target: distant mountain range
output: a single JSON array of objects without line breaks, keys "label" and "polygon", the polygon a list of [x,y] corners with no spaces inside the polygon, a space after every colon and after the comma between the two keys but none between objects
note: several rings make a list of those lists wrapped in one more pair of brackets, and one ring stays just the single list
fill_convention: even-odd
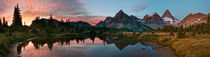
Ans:
[{"label": "distant mountain range", "polygon": [[208,22],[207,21],[207,17],[210,16],[210,14],[206,15],[207,14],[200,13],[192,14],[192,13],[187,16],[182,20],[181,21],[174,17],[168,9],[167,9],[162,16],[162,17],[155,12],[151,15],[145,15],[143,19],[138,18],[134,16],[133,15],[129,16],[121,10],[113,17],[108,17],[103,21],[99,22],[96,26],[97,27],[101,27],[105,26],[103,27],[113,28],[124,29],[128,29],[136,31],[149,30],[150,28],[155,29],[161,28],[165,26],[171,25],[179,27],[181,26],[186,27],[190,27],[188,26],[199,24]]},{"label": "distant mountain range", "polygon": [[152,28],[152,29],[156,29],[161,28],[165,26],[174,24],[175,23],[179,22],[179,20],[172,16],[169,10],[166,10],[162,17],[156,13],[154,13],[151,15],[145,15],[143,19],[140,19],[134,16],[133,15],[129,16],[121,10],[113,17],[108,17],[103,21],[102,21],[97,24],[96,23],[96,27],[101,27],[105,26],[103,27],[113,28],[124,29],[128,29],[136,31],[148,30]]},{"label": "distant mountain range", "polygon": [[[111,28],[122,29],[126,29],[134,31],[141,31],[155,29],[161,28],[165,26],[171,25],[175,26],[180,27],[180,26],[187,27],[198,24],[205,23],[207,22],[207,17],[210,16],[210,14],[196,13],[194,14],[192,13],[188,15],[182,20],[180,21],[171,14],[169,10],[166,10],[162,16],[158,15],[155,11],[152,15],[145,15],[143,19],[138,18],[132,15],[130,15],[130,16],[125,13],[121,10],[113,17],[105,17],[107,18],[103,21],[102,21],[95,25],[95,27],[102,27]],[[81,21],[77,21],[79,22],[69,22],[69,25],[79,27],[91,27],[93,26],[89,24],[89,23]],[[42,18],[43,19],[35,20],[33,21],[31,25],[31,26],[35,26],[37,24],[49,24],[47,23],[51,20],[50,19],[46,19]],[[62,21],[58,21],[54,19],[52,20],[55,25],[60,25],[58,24]]]}]

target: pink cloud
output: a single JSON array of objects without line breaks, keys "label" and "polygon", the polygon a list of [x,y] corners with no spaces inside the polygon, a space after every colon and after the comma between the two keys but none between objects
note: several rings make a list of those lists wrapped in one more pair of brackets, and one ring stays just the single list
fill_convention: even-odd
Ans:
[{"label": "pink cloud", "polygon": [[[51,14],[52,14],[56,17],[62,16],[63,17],[71,17],[72,20],[80,20],[89,22],[94,25],[95,24],[100,20],[103,20],[101,19],[103,18],[98,18],[99,20],[93,18],[96,18],[94,17],[88,17],[88,13],[85,10],[86,7],[87,9],[87,5],[83,4],[84,3],[80,0],[0,0],[0,5],[1,3],[0,8],[1,12],[0,13],[0,17],[6,17],[6,18],[10,25],[13,18],[12,15],[13,17],[14,6],[18,3],[21,10],[21,14],[23,18],[22,20],[24,24],[24,22],[28,25],[30,25],[32,21],[33,20],[34,20],[36,16],[46,17],[50,15]],[[87,16],[83,18],[78,17],[81,16]]]}]

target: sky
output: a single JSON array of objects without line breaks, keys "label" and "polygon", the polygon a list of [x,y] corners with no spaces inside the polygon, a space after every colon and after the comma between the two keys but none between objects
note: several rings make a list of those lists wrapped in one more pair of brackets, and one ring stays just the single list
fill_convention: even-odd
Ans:
[{"label": "sky", "polygon": [[162,15],[166,9],[169,9],[171,11],[172,15],[181,20],[186,16],[191,13],[196,13],[200,12],[205,13],[205,14],[210,13],[210,7],[207,5],[210,5],[210,0],[0,0],[0,17],[2,20],[2,17],[6,17],[6,19],[10,25],[13,19],[14,7],[14,6],[18,4],[21,10],[22,20],[26,25],[30,25],[32,21],[33,20],[34,20],[36,16],[40,16],[42,18],[49,18],[50,13],[51,14],[53,15],[55,19],[59,20],[64,19],[69,19],[72,21],[84,21],[88,22],[93,25],[97,24],[98,22],[102,21],[108,16],[113,16],[120,10],[122,10],[129,15],[133,15],[139,17],[139,18],[143,18],[146,14],[150,15],[154,12],[157,12],[161,17]]}]

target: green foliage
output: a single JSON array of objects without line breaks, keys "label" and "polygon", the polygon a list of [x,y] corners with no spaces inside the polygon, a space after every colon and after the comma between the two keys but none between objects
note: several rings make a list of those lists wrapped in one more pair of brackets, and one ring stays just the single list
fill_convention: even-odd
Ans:
[{"label": "green foliage", "polygon": [[156,33],[153,31],[150,33],[153,35]]},{"label": "green foliage", "polygon": [[182,38],[186,37],[184,32],[181,30],[180,29],[177,33],[177,38]]},{"label": "green foliage", "polygon": [[172,32],[171,31],[169,35],[171,36],[174,36],[174,33]]},{"label": "green foliage", "polygon": [[172,32],[177,32],[178,29],[182,29],[183,28],[179,28],[174,26],[167,26],[163,27],[163,28],[158,30],[158,31],[169,32],[169,31]]},{"label": "green foliage", "polygon": [[138,32],[137,36],[139,36],[143,33],[141,32],[142,31]]},{"label": "green foliage", "polygon": [[208,24],[210,24],[210,16],[208,16],[207,23]]},{"label": "green foliage", "polygon": [[5,17],[3,17],[3,25],[2,23],[3,27],[8,27],[7,20],[6,22]]},{"label": "green foliage", "polygon": [[196,31],[192,31],[191,36],[195,36],[196,35]]},{"label": "green foliage", "polygon": [[133,35],[136,35],[136,32],[133,32]]}]

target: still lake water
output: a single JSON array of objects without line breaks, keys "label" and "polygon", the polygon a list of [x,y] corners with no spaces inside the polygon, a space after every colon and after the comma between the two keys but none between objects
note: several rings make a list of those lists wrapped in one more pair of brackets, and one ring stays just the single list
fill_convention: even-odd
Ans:
[{"label": "still lake water", "polygon": [[48,39],[44,38],[36,39],[26,42],[18,46],[18,50],[17,50],[20,57],[155,57],[157,56],[157,52],[154,50],[153,50],[151,46],[143,45],[142,43],[133,41],[134,40],[123,40],[117,39],[119,40],[113,39],[103,39],[95,37],[96,38],[91,38],[73,39],[67,38],[61,39],[63,38],[57,39]]}]

